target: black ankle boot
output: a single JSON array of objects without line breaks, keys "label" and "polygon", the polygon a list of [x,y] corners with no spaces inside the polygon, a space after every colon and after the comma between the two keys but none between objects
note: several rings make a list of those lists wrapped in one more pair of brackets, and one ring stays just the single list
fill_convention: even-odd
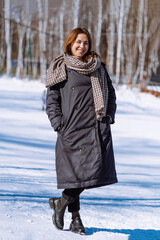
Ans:
[{"label": "black ankle boot", "polygon": [[69,201],[67,201],[63,196],[60,198],[50,198],[49,200],[49,204],[52,209],[53,209],[54,213],[52,217],[53,223],[55,226],[57,228],[61,230],[63,229],[64,223],[64,216],[65,210],[69,203]]},{"label": "black ankle boot", "polygon": [[72,221],[70,225],[70,230],[75,233],[82,234],[80,235],[84,235],[86,234],[85,229],[83,225],[82,220],[81,220],[79,212],[75,212],[73,213],[72,214]]}]

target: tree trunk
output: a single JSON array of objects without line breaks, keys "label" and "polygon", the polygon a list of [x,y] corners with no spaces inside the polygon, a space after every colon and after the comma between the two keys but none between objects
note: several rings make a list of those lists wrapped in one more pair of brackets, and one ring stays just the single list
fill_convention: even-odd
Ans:
[{"label": "tree trunk", "polygon": [[73,24],[73,28],[77,28],[78,26],[79,13],[80,1],[81,0],[77,0],[75,1],[74,2],[74,7],[73,11],[74,15],[74,19],[72,20],[74,20]]},{"label": "tree trunk", "polygon": [[[26,40],[25,53],[24,64],[25,62],[24,69],[24,75],[27,76],[27,74],[31,74],[31,29],[29,28],[27,28],[26,36]],[[30,21],[28,18],[28,24],[30,27],[31,23],[30,25]]]},{"label": "tree trunk", "polygon": [[141,60],[142,48],[142,36],[143,22],[143,18],[144,4],[144,0],[140,0],[139,3],[138,18],[137,36],[138,40],[138,44],[139,56],[137,69],[133,78],[133,82],[134,84],[137,80],[141,67],[140,68],[141,64]]},{"label": "tree trunk", "polygon": [[31,75],[32,75],[32,70],[31,55],[32,57],[31,48],[31,18],[32,18],[30,14],[30,1],[26,1],[26,7],[25,5],[26,10],[26,14],[27,26],[28,26],[26,30],[26,43],[25,50],[24,67],[24,72],[23,70],[24,76]]},{"label": "tree trunk", "polygon": [[63,0],[63,2],[62,6],[60,10],[59,19],[59,27],[60,35],[59,33],[60,37],[60,45],[59,48],[60,46],[59,50],[59,54],[62,54],[63,53],[63,49],[64,35],[64,13],[65,5],[65,1]]},{"label": "tree trunk", "polygon": [[118,28],[118,40],[117,51],[116,66],[116,84],[119,84],[120,78],[120,68],[121,56],[122,40],[122,31],[123,25],[124,9],[124,0],[121,0],[120,11],[119,23]]},{"label": "tree trunk", "polygon": [[5,39],[4,26],[4,22],[2,18],[1,32],[0,37],[1,35],[0,42],[0,71],[3,70],[4,72],[5,64],[5,54],[6,56],[5,47]]},{"label": "tree trunk", "polygon": [[6,59],[7,71],[6,69],[7,75],[11,74],[11,40],[10,25],[10,0],[5,0],[5,38],[7,50]]},{"label": "tree trunk", "polygon": [[100,41],[101,37],[102,21],[102,0],[98,0],[98,17],[97,30],[95,34],[95,42],[96,44],[95,45],[96,51],[99,55],[100,53]]},{"label": "tree trunk", "polygon": [[[132,39],[132,37],[128,36],[128,32],[127,25],[129,16],[129,12],[131,3],[131,0],[125,0],[125,7],[123,23],[123,30],[122,28],[123,36],[122,34],[123,41],[122,39],[123,47],[123,54],[124,60],[122,64],[123,64],[123,75],[127,77],[127,79],[131,79],[132,70],[131,57]],[[132,28],[131,27],[129,32],[132,32]],[[133,24],[131,25],[133,26]],[[124,64],[125,62],[125,66]]]},{"label": "tree trunk", "polygon": [[110,20],[109,29],[108,46],[108,54],[109,58],[108,67],[109,72],[112,76],[114,73],[114,54],[115,38],[115,14],[114,3],[113,1],[115,0],[111,0],[110,3],[110,11],[109,9],[110,15]]},{"label": "tree trunk", "polygon": [[143,81],[144,70],[145,58],[146,54],[146,50],[148,39],[148,29],[147,31],[148,25],[148,19],[147,15],[148,7],[148,0],[145,0],[144,5],[144,30],[143,37],[142,48],[140,65],[140,80]]},{"label": "tree trunk", "polygon": [[134,67],[133,61],[134,63],[134,53],[132,56],[132,52],[133,36],[132,37],[133,29],[133,22],[130,22],[129,29],[129,35],[126,39],[127,49],[123,50],[126,51],[127,51],[125,55],[126,55],[126,63],[125,70],[127,79],[127,83],[131,83],[132,81],[133,65]]},{"label": "tree trunk", "polygon": [[22,77],[23,73],[23,44],[24,32],[21,32],[19,36],[19,40],[18,55],[17,68],[16,73],[16,77],[18,78]]},{"label": "tree trunk", "polygon": [[[19,25],[18,28],[19,41],[18,48],[18,59],[17,64],[16,77],[18,78],[22,77],[23,73],[23,40],[26,29],[24,26]],[[25,25],[26,23],[25,15],[26,14],[22,13],[20,18],[22,23]]]},{"label": "tree trunk", "polygon": [[150,43],[150,49],[148,55],[149,55],[149,59],[147,71],[148,75],[151,76],[153,71],[154,74],[156,74],[157,69],[160,63],[159,60],[158,51],[157,51],[160,47],[160,24],[159,24],[156,30],[156,32],[152,38],[151,42]]},{"label": "tree trunk", "polygon": [[42,6],[42,2],[41,0],[37,0],[38,5],[39,21],[39,37],[40,55],[40,77],[43,83],[44,79],[45,81],[46,73],[46,33],[48,17],[48,0],[45,0],[44,3],[44,15],[43,13]]},{"label": "tree trunk", "polygon": [[53,57],[53,47],[54,49],[53,41],[53,37],[54,33],[53,29],[54,25],[54,18],[52,17],[49,21],[50,29],[49,30],[49,34],[48,49],[50,50],[48,54],[48,63],[50,63],[52,61]]}]

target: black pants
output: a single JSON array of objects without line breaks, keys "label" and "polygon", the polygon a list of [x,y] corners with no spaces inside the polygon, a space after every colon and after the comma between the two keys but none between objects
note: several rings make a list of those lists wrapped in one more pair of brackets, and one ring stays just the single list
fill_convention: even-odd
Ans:
[{"label": "black pants", "polygon": [[65,189],[62,194],[64,198],[71,202],[68,206],[68,211],[71,212],[76,212],[80,210],[80,202],[79,198],[80,194],[84,191],[84,188],[74,188],[72,189]]}]

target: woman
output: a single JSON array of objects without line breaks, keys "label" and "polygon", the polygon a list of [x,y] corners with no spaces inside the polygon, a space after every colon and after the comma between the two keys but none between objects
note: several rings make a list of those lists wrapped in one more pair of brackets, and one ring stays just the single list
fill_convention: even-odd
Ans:
[{"label": "woman", "polygon": [[110,125],[114,123],[114,119],[116,108],[116,102],[115,92],[104,64],[100,61],[99,57],[95,52],[91,51],[91,38],[89,32],[84,28],[76,28],[71,31],[64,42],[64,54],[56,58],[52,61],[47,73],[46,83],[47,91],[46,111],[52,126],[58,134],[56,145],[56,161],[57,187],[64,190],[60,198],[50,198],[49,203],[54,212],[52,219],[55,226],[59,229],[63,229],[64,223],[64,213],[67,206],[68,211],[72,213],[72,221],[70,227],[70,231],[81,234],[85,234],[85,229],[82,223],[79,212],[80,208],[79,196],[85,189],[113,184],[117,182],[111,134]]}]

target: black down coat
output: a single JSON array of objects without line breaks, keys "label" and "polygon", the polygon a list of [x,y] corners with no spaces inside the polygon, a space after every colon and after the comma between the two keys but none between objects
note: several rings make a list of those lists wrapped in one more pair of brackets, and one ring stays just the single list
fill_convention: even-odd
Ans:
[{"label": "black down coat", "polygon": [[[112,184],[117,182],[113,149],[109,117],[103,118],[102,123],[96,119],[90,76],[81,74],[66,67],[67,76],[66,80],[47,89],[46,111],[52,126],[56,132],[59,125],[61,125],[58,135],[56,145],[56,162],[57,184],[57,188],[69,189],[70,188],[90,188]],[[114,117],[116,109],[115,96],[115,92],[109,76],[106,70],[108,82],[109,97],[107,114],[111,116],[112,120],[114,124]]]}]

